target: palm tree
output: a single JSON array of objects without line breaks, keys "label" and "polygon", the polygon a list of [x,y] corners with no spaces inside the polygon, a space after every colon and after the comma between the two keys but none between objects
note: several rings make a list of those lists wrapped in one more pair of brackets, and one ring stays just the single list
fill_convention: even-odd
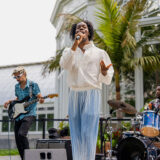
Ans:
[{"label": "palm tree", "polygon": [[139,19],[140,19],[145,8],[147,3],[147,0],[131,0],[125,5],[121,7],[116,1],[112,0],[101,0],[99,1],[98,1],[100,5],[97,12],[96,13],[97,21],[99,26],[98,27],[101,32],[103,36],[104,41],[108,49],[108,53],[110,57],[114,67],[115,73],[116,98],[118,100],[122,99],[121,98],[120,93],[120,76],[122,72],[123,74],[123,68],[125,68],[127,63],[132,60],[129,58],[134,55],[134,52],[136,48],[136,45],[135,34],[137,30],[138,24]]}]

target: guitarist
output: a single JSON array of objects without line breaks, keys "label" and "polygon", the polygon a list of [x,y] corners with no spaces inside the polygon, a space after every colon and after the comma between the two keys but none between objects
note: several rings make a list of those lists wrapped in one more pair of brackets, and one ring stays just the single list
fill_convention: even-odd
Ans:
[{"label": "guitarist", "polygon": [[[36,117],[36,109],[37,103],[33,103],[26,108],[27,111],[30,111],[26,114],[23,114],[16,118],[14,127],[15,137],[17,147],[22,160],[24,160],[24,151],[25,149],[29,149],[29,142],[27,136],[28,132],[30,127],[34,121]],[[27,97],[28,101],[38,98],[40,103],[44,103],[44,99],[42,98],[38,84],[34,82],[27,79],[27,75],[25,70],[23,66],[18,66],[13,72],[13,78],[17,80],[18,83],[15,86],[15,94],[16,98],[15,100],[22,100]],[[4,105],[5,108],[9,107],[8,106],[13,100],[8,100]]]}]

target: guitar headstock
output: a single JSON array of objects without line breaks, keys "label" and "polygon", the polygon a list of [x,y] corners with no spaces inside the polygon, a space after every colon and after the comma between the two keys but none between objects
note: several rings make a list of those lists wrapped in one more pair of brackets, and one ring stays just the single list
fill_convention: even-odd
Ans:
[{"label": "guitar headstock", "polygon": [[49,94],[47,97],[51,98],[58,97],[58,94]]}]

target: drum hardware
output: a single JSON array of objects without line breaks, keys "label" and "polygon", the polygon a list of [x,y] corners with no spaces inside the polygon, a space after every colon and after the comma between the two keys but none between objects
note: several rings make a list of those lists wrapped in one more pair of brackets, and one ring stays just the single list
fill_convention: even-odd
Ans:
[{"label": "drum hardware", "polygon": [[[140,126],[141,135],[139,131],[139,133],[134,130],[134,131],[123,132],[122,140],[118,143],[117,152],[117,156],[118,160],[133,160],[137,159],[144,160],[158,160],[157,157],[158,156],[160,152],[160,148],[157,146],[160,146],[160,144],[154,143],[155,140],[158,141],[160,140],[159,136],[158,138],[159,132],[159,117],[158,113],[157,116],[154,111],[146,111],[140,114],[138,112],[136,115],[135,122],[133,117],[131,120],[131,123],[134,127],[135,129],[137,124],[138,125]],[[155,132],[151,132],[155,130],[158,132],[155,136]],[[146,128],[145,133],[142,132],[144,128]],[[147,130],[151,130],[150,132]]]},{"label": "drum hardware", "polygon": [[136,128],[137,124],[134,119],[135,118],[131,118],[131,125],[133,126],[134,130],[134,135],[136,132]]},{"label": "drum hardware", "polygon": [[[115,153],[112,148],[113,148],[112,143],[112,137],[113,129],[111,125],[111,118],[116,111],[121,109],[119,108],[115,110],[110,114],[111,116],[106,119],[106,124],[104,128],[104,131],[103,136],[105,132],[106,129],[107,131],[107,132],[110,136],[109,135],[110,139],[109,138],[110,142],[110,148],[109,151],[108,149],[106,153],[105,146],[104,144],[104,160],[111,160],[114,158],[112,157],[113,151]],[[104,135],[102,139],[105,145],[106,139],[104,137]],[[109,120],[109,124],[108,122]]]},{"label": "drum hardware", "polygon": [[112,135],[113,131],[111,126],[109,127],[110,129],[110,146],[111,146],[109,151],[108,149],[108,157],[112,160]]},{"label": "drum hardware", "polygon": [[[107,150],[107,154],[105,150],[105,145],[104,146],[104,156],[105,160],[112,160],[113,156],[112,158],[113,151],[114,152],[112,148],[113,148],[112,143],[112,137],[113,129],[111,125],[111,121],[110,120],[109,127],[108,126],[109,130],[107,133],[110,135],[110,148],[111,149]],[[105,144],[105,140],[104,139],[104,144]]]},{"label": "drum hardware", "polygon": [[142,115],[144,114],[140,113],[137,113],[136,116],[136,121],[138,122],[142,121]]},{"label": "drum hardware", "polygon": [[[124,111],[124,109],[123,109],[119,107],[119,108],[113,111],[110,118],[109,116],[106,120],[106,122],[105,129],[110,136],[110,146],[111,144],[110,150],[106,151],[108,152],[106,153],[104,148],[104,160],[114,159],[113,154],[117,156],[118,160],[160,160],[160,155],[158,158],[158,156],[160,152],[160,148],[156,146],[153,142],[156,140],[156,141],[160,141],[160,139],[157,135],[151,136],[147,136],[143,134],[142,129],[142,128],[146,128],[146,130],[150,129],[151,127],[151,130],[158,130],[158,136],[159,134],[159,122],[160,120],[159,115],[155,115],[155,111],[150,111],[146,113],[146,111],[141,113],[136,113],[136,117],[130,120],[131,124],[134,128],[134,130],[132,131],[123,132],[123,135],[121,140],[118,144],[116,148],[117,149],[113,149],[112,142],[112,137],[113,129],[111,125],[112,117],[113,113],[117,111],[118,110]],[[136,131],[136,130],[137,125],[139,127],[140,131],[141,132]],[[107,141],[105,140],[105,138],[103,142]]]},{"label": "drum hardware", "polygon": [[[119,111],[123,110],[121,108],[117,108],[117,109],[113,111],[110,115],[112,116],[110,118],[109,116],[106,120],[106,124],[104,128],[104,132],[103,132],[104,134],[106,129],[107,131],[107,132],[110,136],[110,151],[109,149],[106,153],[105,149],[105,145],[104,146],[104,156],[105,160],[109,160],[108,159],[112,160],[113,158],[113,152],[115,156],[117,153],[117,151],[115,150],[113,150],[112,141],[112,137],[113,129],[111,125],[111,120],[112,117],[114,113],[118,110],[118,111],[121,110]],[[134,124],[136,128],[137,124],[138,123],[133,122],[135,121],[134,117],[132,120],[131,118],[132,124]],[[103,135],[102,138],[103,136],[102,141],[103,143],[104,141],[104,145],[105,144],[105,140],[106,141]],[[134,134],[136,134],[136,130],[135,129]],[[108,122],[109,120],[110,122]]]}]

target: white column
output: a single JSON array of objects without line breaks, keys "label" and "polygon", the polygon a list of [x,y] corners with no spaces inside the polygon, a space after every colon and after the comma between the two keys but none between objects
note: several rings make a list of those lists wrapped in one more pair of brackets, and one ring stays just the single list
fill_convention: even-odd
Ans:
[{"label": "white column", "polygon": [[109,86],[107,86],[103,84],[101,95],[102,94],[101,106],[100,113],[103,117],[104,116],[109,115],[109,106],[107,102],[108,101],[108,97],[109,93],[108,94],[109,90]]},{"label": "white column", "polygon": [[[137,111],[141,111],[140,110],[144,105],[144,98],[143,83],[143,72],[142,67],[136,67],[135,70],[135,102]],[[141,57],[142,55],[142,48],[140,47],[136,50],[135,55],[135,57]],[[136,35],[136,41],[139,41],[141,38],[141,30],[139,27],[138,32],[137,30],[135,37]]]},{"label": "white column", "polygon": [[[3,116],[3,106],[0,106],[0,120],[2,120]],[[0,135],[2,132],[2,121],[0,124]]]},{"label": "white column", "polygon": [[[60,96],[61,98],[60,91],[60,78],[57,76],[59,76],[59,72],[57,71],[56,71],[56,75],[55,88],[57,94],[58,92],[58,96],[55,100],[54,107],[54,119],[60,118],[59,115],[60,117],[59,113],[60,109]],[[54,127],[57,128],[59,123],[56,121],[54,121]]]},{"label": "white column", "polygon": [[68,92],[67,77],[67,73],[68,72],[64,71],[63,82],[63,101],[62,99],[63,103],[62,117],[60,118],[66,118],[68,114]]}]

